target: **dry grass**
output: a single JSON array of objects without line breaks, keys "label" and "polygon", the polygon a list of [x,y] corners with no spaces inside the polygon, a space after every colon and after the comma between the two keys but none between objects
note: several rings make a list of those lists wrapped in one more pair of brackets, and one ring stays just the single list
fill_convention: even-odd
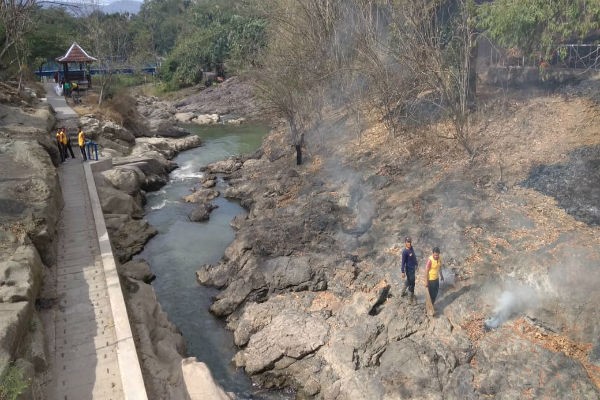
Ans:
[{"label": "dry grass", "polygon": [[340,309],[342,304],[342,300],[329,291],[325,291],[321,292],[317,292],[313,300],[309,309],[310,312],[314,312],[323,310],[336,311]]},{"label": "dry grass", "polygon": [[483,314],[479,313],[472,313],[461,326],[465,331],[469,337],[471,341],[475,344],[485,335],[484,322],[485,318]]},{"label": "dry grass", "polygon": [[553,352],[562,353],[568,357],[580,362],[586,371],[589,377],[596,387],[600,389],[600,367],[593,365],[589,360],[589,356],[593,344],[576,342],[563,335],[547,332],[523,318],[520,318],[512,322],[511,326],[517,335],[542,347]]},{"label": "dry grass", "polygon": [[103,101],[101,105],[98,105],[99,97],[99,93],[93,89],[82,93],[80,97],[81,102],[76,105],[72,99],[67,99],[68,103],[75,111],[80,116],[92,114],[101,119],[106,120],[110,120],[126,128],[134,133],[142,133],[146,128],[143,117],[139,113],[136,106],[136,100],[130,95],[125,93],[121,93],[111,99]]}]

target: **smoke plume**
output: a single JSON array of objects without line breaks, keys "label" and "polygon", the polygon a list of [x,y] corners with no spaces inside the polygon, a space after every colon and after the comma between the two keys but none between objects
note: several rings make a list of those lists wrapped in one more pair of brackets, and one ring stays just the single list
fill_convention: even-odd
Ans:
[{"label": "smoke plume", "polygon": [[495,329],[514,316],[524,312],[528,309],[537,305],[539,300],[538,293],[536,289],[526,286],[516,286],[516,287],[503,291],[498,299],[492,316],[485,321],[484,324],[487,329]]}]

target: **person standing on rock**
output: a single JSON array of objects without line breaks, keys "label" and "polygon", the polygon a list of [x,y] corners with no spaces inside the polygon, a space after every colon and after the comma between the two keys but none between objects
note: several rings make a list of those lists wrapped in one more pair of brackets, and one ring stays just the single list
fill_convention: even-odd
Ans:
[{"label": "person standing on rock", "polygon": [[64,127],[62,128],[65,139],[65,158],[67,158],[68,157],[67,150],[70,154],[71,158],[75,158],[73,150],[71,144],[71,140],[69,136],[66,132],[66,128]]},{"label": "person standing on rock", "polygon": [[432,255],[428,259],[427,264],[425,270],[425,286],[428,290],[432,305],[434,304],[438,294],[439,288],[439,282],[444,280],[442,272],[442,259],[440,255],[440,251],[439,247],[434,247],[432,251]]},{"label": "person standing on rock", "polygon": [[410,292],[410,303],[413,304],[415,300],[414,290],[415,288],[415,276],[418,263],[414,248],[412,246],[412,241],[410,237],[405,237],[405,247],[402,252],[402,261],[401,265],[402,279],[405,279],[404,286],[402,291],[401,296],[402,297],[406,296],[407,292]]},{"label": "person standing on rock", "polygon": [[63,130],[59,129],[56,134],[56,141],[60,156],[61,163],[65,161],[65,150],[63,144],[62,135],[62,131]]},{"label": "person standing on rock", "polygon": [[81,125],[78,130],[79,130],[78,135],[78,143],[81,153],[82,153],[83,161],[87,161],[87,157],[85,149],[85,135],[81,127]]}]

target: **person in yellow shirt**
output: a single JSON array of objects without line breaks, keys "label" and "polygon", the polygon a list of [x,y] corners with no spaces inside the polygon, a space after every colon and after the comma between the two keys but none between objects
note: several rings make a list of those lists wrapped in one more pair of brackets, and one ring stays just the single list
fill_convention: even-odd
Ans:
[{"label": "person in yellow shirt", "polygon": [[439,284],[440,280],[444,281],[442,270],[442,259],[440,255],[440,251],[439,247],[434,247],[432,251],[432,255],[428,259],[425,270],[425,286],[428,290],[432,305],[434,303],[438,294],[439,288]]},{"label": "person in yellow shirt", "polygon": [[61,163],[65,161],[65,150],[63,142],[63,138],[62,128],[57,131],[56,135],[56,139],[57,145],[59,152]]},{"label": "person in yellow shirt", "polygon": [[81,126],[79,127],[78,138],[78,143],[82,154],[83,160],[83,161],[87,161],[87,157],[85,149],[85,135],[83,131]]}]

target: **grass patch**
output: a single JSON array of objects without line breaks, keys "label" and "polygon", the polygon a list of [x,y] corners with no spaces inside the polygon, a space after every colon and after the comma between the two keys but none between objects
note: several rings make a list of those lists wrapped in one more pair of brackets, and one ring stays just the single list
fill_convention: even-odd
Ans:
[{"label": "grass patch", "polygon": [[12,364],[11,363],[0,379],[0,400],[14,400],[28,388],[29,384],[25,378],[24,375],[23,369]]}]

